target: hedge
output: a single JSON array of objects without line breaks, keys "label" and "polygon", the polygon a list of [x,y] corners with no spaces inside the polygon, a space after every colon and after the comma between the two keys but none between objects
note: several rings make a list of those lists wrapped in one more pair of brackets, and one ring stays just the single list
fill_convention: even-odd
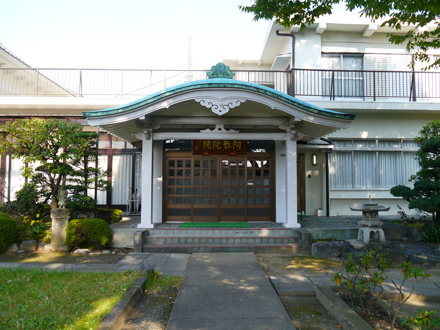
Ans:
[{"label": "hedge", "polygon": [[4,250],[6,248],[15,241],[16,237],[17,227],[16,221],[11,217],[8,214],[0,212],[0,251]]},{"label": "hedge", "polygon": [[89,219],[76,219],[69,222],[66,229],[66,244],[69,250],[73,250],[75,248],[104,248],[107,244],[111,242],[113,234],[109,227],[108,223],[102,219],[96,218]]},{"label": "hedge", "polygon": [[104,220],[105,221],[109,224],[115,223],[121,220],[122,218],[122,214],[123,214],[122,210],[116,209],[97,208],[97,217]]}]

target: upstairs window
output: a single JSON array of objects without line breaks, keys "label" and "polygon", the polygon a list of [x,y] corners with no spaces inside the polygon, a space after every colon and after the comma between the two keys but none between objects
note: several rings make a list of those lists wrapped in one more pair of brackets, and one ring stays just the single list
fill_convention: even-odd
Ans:
[{"label": "upstairs window", "polygon": [[362,55],[330,54],[322,54],[322,69],[324,70],[322,78],[322,89],[324,97],[330,97],[331,99],[340,98],[364,98],[364,88],[363,57]]}]

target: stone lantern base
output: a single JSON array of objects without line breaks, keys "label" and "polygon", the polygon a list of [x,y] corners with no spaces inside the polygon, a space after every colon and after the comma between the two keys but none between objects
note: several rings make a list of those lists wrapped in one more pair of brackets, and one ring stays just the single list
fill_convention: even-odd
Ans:
[{"label": "stone lantern base", "polygon": [[70,209],[63,209],[57,208],[59,209],[52,209],[51,212],[52,223],[51,236],[51,243],[45,246],[45,250],[54,251],[61,251],[66,252],[68,251],[67,247],[64,243],[66,239],[66,229],[70,215]]},{"label": "stone lantern base", "polygon": [[373,234],[373,240],[380,240],[380,242],[384,243],[386,242],[385,237],[385,235],[383,229],[379,227],[372,227],[364,226],[359,228],[357,241],[363,241],[364,244],[368,244],[370,242],[371,238],[371,234]]}]

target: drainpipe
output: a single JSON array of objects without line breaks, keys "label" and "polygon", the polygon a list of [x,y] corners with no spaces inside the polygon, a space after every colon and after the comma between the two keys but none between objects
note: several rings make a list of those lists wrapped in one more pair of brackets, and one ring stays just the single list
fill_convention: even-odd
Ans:
[{"label": "drainpipe", "polygon": [[[95,160],[95,168],[99,170],[99,127],[98,125],[96,128],[96,141]],[[94,210],[94,218],[97,218],[97,207],[98,193],[97,182],[98,178],[98,174],[99,173],[95,172],[94,185],[95,183],[94,196],[95,201]]]},{"label": "drainpipe", "polygon": [[279,30],[277,30],[276,33],[277,36],[284,36],[291,37],[292,42],[291,59],[291,63],[290,67],[291,71],[291,96],[295,96],[295,79],[294,75],[295,61],[295,34],[291,33],[279,33]]},{"label": "drainpipe", "polygon": [[[332,152],[332,149],[329,149],[325,151],[325,163],[326,183],[326,216],[329,217],[330,215],[330,206],[329,187],[329,158],[328,154]],[[330,140],[326,138],[320,138],[320,140],[321,140],[328,143],[330,145],[334,145],[333,141]]]}]

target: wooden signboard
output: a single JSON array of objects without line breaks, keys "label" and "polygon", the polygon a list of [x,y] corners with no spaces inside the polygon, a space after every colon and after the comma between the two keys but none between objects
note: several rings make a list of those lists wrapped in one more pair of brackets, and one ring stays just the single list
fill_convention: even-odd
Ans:
[{"label": "wooden signboard", "polygon": [[194,155],[246,155],[247,151],[247,140],[192,140],[193,154]]}]

